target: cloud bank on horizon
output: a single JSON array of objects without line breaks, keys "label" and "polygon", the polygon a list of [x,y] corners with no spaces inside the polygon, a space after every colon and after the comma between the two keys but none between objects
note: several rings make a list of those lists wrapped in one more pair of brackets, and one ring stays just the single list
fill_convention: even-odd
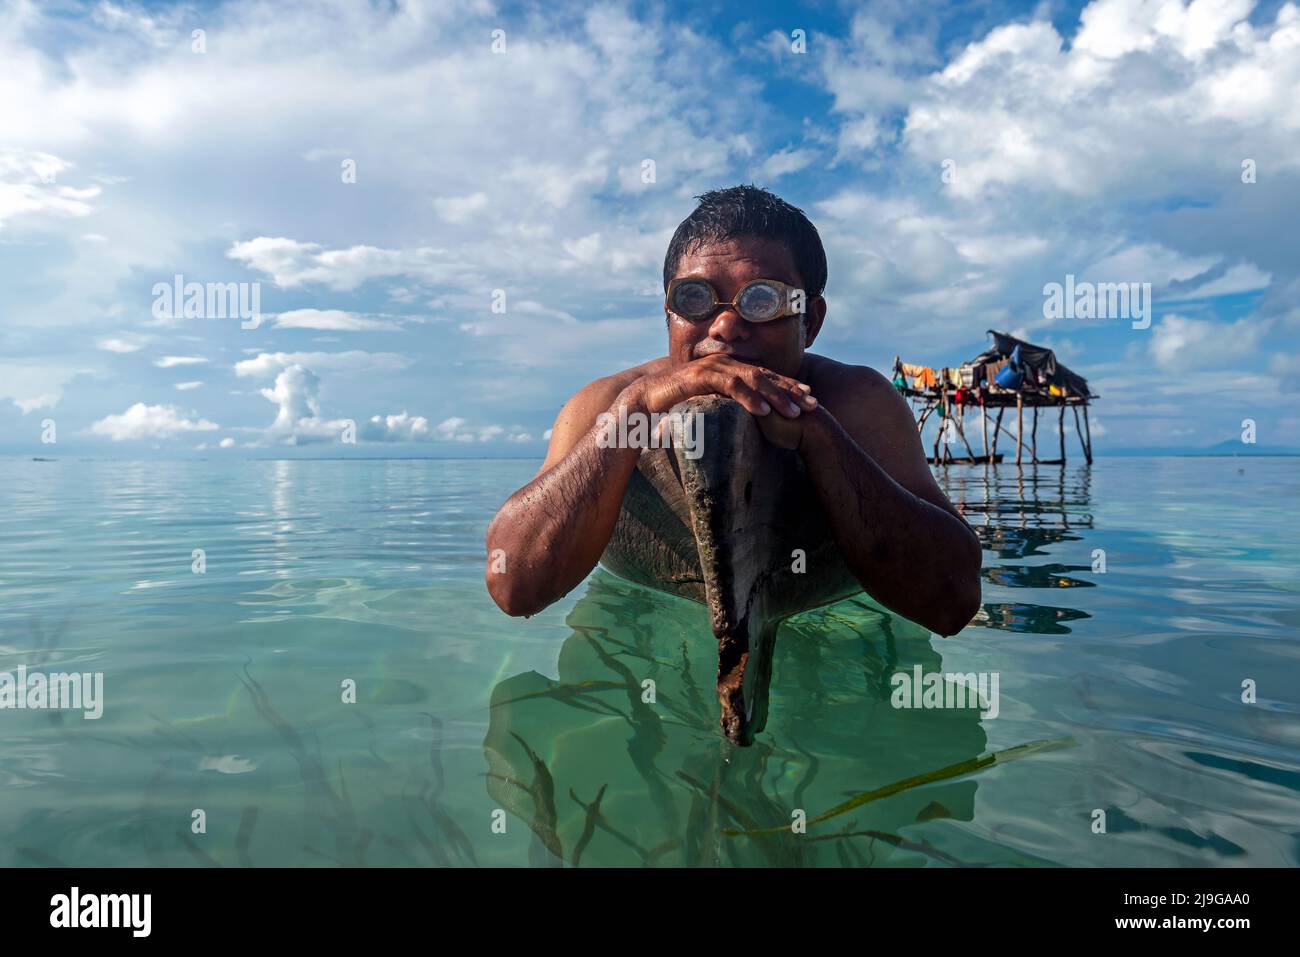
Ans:
[{"label": "cloud bank on horizon", "polygon": [[[1300,6],[1247,0],[1096,0],[1083,6],[858,5],[689,11],[675,4],[577,3],[546,8],[477,2],[36,3],[0,1],[0,451],[41,450],[42,422],[56,421],[60,449],[115,453],[304,448],[308,454],[340,454],[350,429],[356,447],[430,454],[540,454],[558,407],[587,381],[663,353],[661,262],[670,233],[705,189],[756,181],[805,209],[821,231],[830,266],[828,323],[814,350],[887,371],[894,355],[938,367],[981,352],[991,327],[1051,346],[1101,394],[1093,429],[1106,447],[1207,446],[1239,435],[1243,418],[1255,418],[1261,445],[1300,445],[1300,346]],[[1075,280],[1150,283],[1154,302],[1149,329],[1115,319],[1047,318],[1044,286]]]}]

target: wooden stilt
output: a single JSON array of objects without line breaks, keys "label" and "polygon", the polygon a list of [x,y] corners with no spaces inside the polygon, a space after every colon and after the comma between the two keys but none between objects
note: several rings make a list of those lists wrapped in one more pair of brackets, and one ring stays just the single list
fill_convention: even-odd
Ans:
[{"label": "wooden stilt", "polygon": [[941,393],[944,411],[944,419],[941,430],[940,437],[943,452],[942,461],[946,464],[951,456],[949,446],[950,428],[947,421],[952,417],[952,410],[948,396],[946,382],[946,370],[939,370],[944,377]]},{"label": "wooden stilt", "polygon": [[1077,404],[1071,406],[1073,413],[1076,436],[1080,443],[1081,449],[1085,454],[1086,459],[1086,447],[1084,444]]},{"label": "wooden stilt", "polygon": [[923,434],[924,425],[928,418],[934,410],[935,406],[927,406],[922,412],[918,420],[918,433]]},{"label": "wooden stilt", "polygon": [[1038,463],[1036,440],[1036,436],[1038,421],[1038,405],[1033,406],[1033,413],[1031,431],[1031,459],[1034,464]]},{"label": "wooden stilt", "polygon": [[959,407],[958,412],[958,417],[954,419],[958,433],[961,438],[970,458],[973,461],[976,457],[964,431],[964,420],[965,416],[964,407]]},{"label": "wooden stilt", "polygon": [[1017,445],[1016,462],[1017,466],[1021,466],[1023,443],[1023,396],[1018,393],[1016,402],[1017,404]]},{"label": "wooden stilt", "polygon": [[1088,405],[1085,400],[1083,408],[1083,416],[1086,440],[1085,451],[1086,462],[1090,465],[1093,461],[1090,432],[1090,426],[1088,412]]},{"label": "wooden stilt", "polygon": [[1060,459],[1062,465],[1066,463],[1064,426],[1065,403],[1063,399],[1059,409],[1058,420]]},{"label": "wooden stilt", "polygon": [[1003,416],[1005,412],[1005,407],[999,407],[995,424],[992,446],[992,456],[996,458],[999,435],[1003,428],[1002,423]]},{"label": "wooden stilt", "polygon": [[982,402],[979,406],[982,429],[982,454],[988,457],[989,453],[988,426],[987,411]]},{"label": "wooden stilt", "polygon": [[[1028,451],[1028,446],[1018,440],[1018,438],[1007,427],[999,426],[999,431],[1006,434],[1008,438],[1018,443],[1018,447]],[[995,432],[995,441],[997,436]]]},{"label": "wooden stilt", "polygon": [[[933,458],[937,464],[943,461],[940,455],[940,447],[942,443],[943,437],[946,414],[939,411],[940,417],[937,423],[938,427],[938,431],[935,438],[933,449]],[[941,409],[942,405],[935,407]]]}]

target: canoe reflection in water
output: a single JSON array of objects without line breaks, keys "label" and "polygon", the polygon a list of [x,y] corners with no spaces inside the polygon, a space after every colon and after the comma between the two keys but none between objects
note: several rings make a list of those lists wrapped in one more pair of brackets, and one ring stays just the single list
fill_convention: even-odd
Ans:
[{"label": "canoe reflection in water", "polygon": [[[942,825],[944,819],[972,820],[977,783],[970,775],[991,763],[978,709],[902,710],[890,706],[891,676],[919,664],[927,673],[943,670],[926,631],[857,596],[785,621],[775,646],[772,704],[765,732],[749,747],[739,747],[716,732],[716,642],[694,603],[651,591],[598,570],[566,620],[573,632],[560,649],[557,681],[531,671],[504,680],[493,688],[489,729],[484,744],[488,792],[496,803],[533,830],[531,864],[613,866],[1043,864]],[[798,811],[807,819],[806,834],[792,830]]]}]

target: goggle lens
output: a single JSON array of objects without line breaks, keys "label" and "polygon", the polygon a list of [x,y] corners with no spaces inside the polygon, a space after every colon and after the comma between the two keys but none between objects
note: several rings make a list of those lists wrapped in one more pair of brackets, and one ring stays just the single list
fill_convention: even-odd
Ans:
[{"label": "goggle lens", "polygon": [[766,283],[753,283],[741,292],[737,306],[738,310],[743,317],[751,321],[764,321],[772,318],[780,311],[782,304],[782,295],[778,289]]},{"label": "goggle lens", "polygon": [[703,282],[686,282],[678,285],[674,290],[672,306],[675,311],[688,318],[697,318],[708,314],[714,308],[714,296],[709,286]]}]

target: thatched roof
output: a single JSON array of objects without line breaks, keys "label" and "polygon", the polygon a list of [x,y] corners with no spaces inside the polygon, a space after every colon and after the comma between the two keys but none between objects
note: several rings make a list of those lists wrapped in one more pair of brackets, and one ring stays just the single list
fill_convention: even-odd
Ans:
[{"label": "thatched roof", "polygon": [[1051,349],[1034,345],[1005,333],[988,330],[994,341],[992,346],[966,364],[976,366],[1010,357],[1018,346],[1022,363],[1032,369],[1042,372],[1048,384],[1053,384],[1065,390],[1068,395],[1092,398],[1087,380],[1057,361],[1055,354]]}]

